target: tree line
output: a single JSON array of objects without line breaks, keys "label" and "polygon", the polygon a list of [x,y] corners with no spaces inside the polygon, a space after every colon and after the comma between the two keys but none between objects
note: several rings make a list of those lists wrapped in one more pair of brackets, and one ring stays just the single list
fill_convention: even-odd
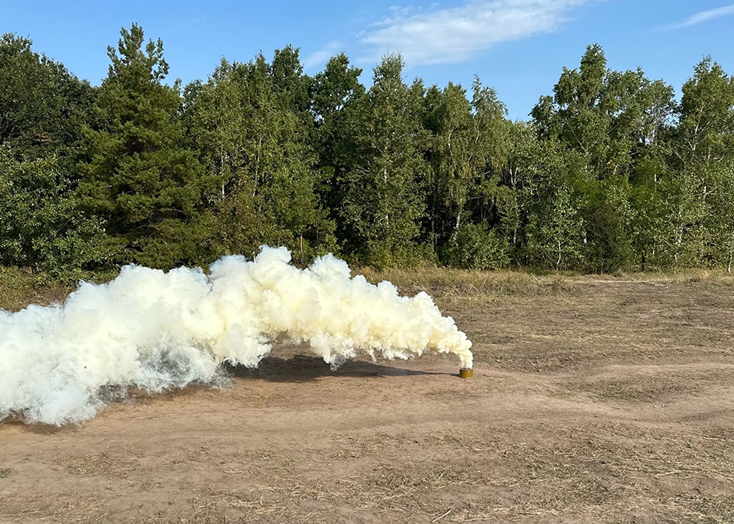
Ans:
[{"label": "tree line", "polygon": [[122,29],[117,47],[108,47],[109,73],[98,88],[76,78],[61,64],[35,52],[29,39],[6,33],[0,41],[0,263],[63,279],[132,262],[165,269],[181,265],[205,265],[225,254],[253,255],[261,244],[284,245],[292,250],[296,264],[304,264],[319,254],[334,252],[353,262],[380,267],[434,264],[481,269],[524,267],[606,272],[703,266],[732,268],[734,249],[734,78],[708,57],[696,65],[678,101],[673,88],[661,80],[649,80],[642,71],[610,71],[601,46],[588,46],[577,68],[563,70],[550,95],[541,96],[528,121],[511,121],[496,92],[476,79],[470,89],[451,83],[442,88],[404,80],[402,57],[388,54],[374,69],[370,88],[360,82],[361,71],[343,54],[334,57],[314,77],[304,74],[298,50],[290,46],[276,51],[270,61],[260,54],[247,64],[222,60],[206,81],[166,84],[168,69],[161,41],[146,41],[141,26]]}]

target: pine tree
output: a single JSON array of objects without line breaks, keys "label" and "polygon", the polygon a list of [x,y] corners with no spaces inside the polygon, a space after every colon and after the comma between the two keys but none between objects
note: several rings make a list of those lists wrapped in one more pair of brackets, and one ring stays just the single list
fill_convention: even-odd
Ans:
[{"label": "pine tree", "polygon": [[129,31],[123,28],[117,49],[109,46],[108,55],[111,61],[108,76],[101,86],[98,107],[101,124],[98,129],[90,129],[88,133],[91,162],[84,167],[87,176],[81,186],[87,208],[105,219],[107,233],[119,244],[121,262],[134,262],[164,268],[196,260],[206,231],[197,225],[203,194],[211,181],[205,177],[193,151],[185,149],[182,144],[183,130],[179,120],[180,98],[177,84],[172,87],[162,83],[168,72],[168,65],[163,57],[163,41],[144,43],[143,29],[135,23]]}]

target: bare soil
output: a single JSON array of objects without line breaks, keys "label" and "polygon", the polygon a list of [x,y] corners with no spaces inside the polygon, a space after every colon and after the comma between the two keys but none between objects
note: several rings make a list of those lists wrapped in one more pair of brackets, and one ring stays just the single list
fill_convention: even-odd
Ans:
[{"label": "bare soil", "polygon": [[10,422],[0,424],[0,522],[90,522],[193,523],[478,522],[583,523],[734,522],[734,281],[726,278],[547,277],[534,283],[409,281],[402,289],[410,294],[425,287],[474,342],[476,364],[473,380],[458,379],[458,361],[444,356],[427,356],[409,362],[353,361],[334,372],[304,347],[277,347],[258,370],[233,369],[230,387],[200,387],[154,395],[133,391],[129,401],[113,404],[83,426],[58,428]]}]

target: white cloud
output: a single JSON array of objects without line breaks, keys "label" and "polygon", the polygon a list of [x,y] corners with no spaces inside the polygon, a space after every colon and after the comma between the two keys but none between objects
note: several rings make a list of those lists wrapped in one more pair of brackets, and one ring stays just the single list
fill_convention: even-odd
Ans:
[{"label": "white cloud", "polygon": [[370,61],[387,52],[400,52],[410,65],[456,63],[466,61],[496,44],[554,31],[567,22],[572,9],[595,0],[477,0],[466,2],[460,7],[439,9],[435,5],[427,10],[419,10],[401,7],[392,8],[390,15],[376,24],[373,29],[362,34],[361,41],[371,48]]},{"label": "white cloud", "polygon": [[341,42],[337,41],[331,41],[318,50],[311,53],[303,59],[304,68],[309,69],[325,65],[331,57],[335,56],[342,50],[343,46]]},{"label": "white cloud", "polygon": [[694,25],[712,20],[723,16],[734,15],[734,4],[730,5],[708,10],[699,12],[682,21],[663,27],[662,30],[674,30]]}]

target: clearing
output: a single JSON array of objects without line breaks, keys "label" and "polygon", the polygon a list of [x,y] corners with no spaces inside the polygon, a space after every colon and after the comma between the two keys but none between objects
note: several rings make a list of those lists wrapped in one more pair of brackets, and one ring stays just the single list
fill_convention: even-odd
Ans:
[{"label": "clearing", "polygon": [[116,403],[82,426],[58,428],[10,422],[0,423],[0,522],[139,522],[143,523],[326,522],[544,522],[733,522],[734,510],[734,279],[722,275],[538,277],[521,274],[426,271],[377,275],[394,280],[406,294],[425,289],[473,340],[476,364],[474,380],[458,379],[458,361],[446,356],[428,356],[411,361],[353,361],[334,372],[302,347],[277,347],[258,371],[235,370],[229,389],[195,388],[155,395],[132,391],[131,402]]}]

